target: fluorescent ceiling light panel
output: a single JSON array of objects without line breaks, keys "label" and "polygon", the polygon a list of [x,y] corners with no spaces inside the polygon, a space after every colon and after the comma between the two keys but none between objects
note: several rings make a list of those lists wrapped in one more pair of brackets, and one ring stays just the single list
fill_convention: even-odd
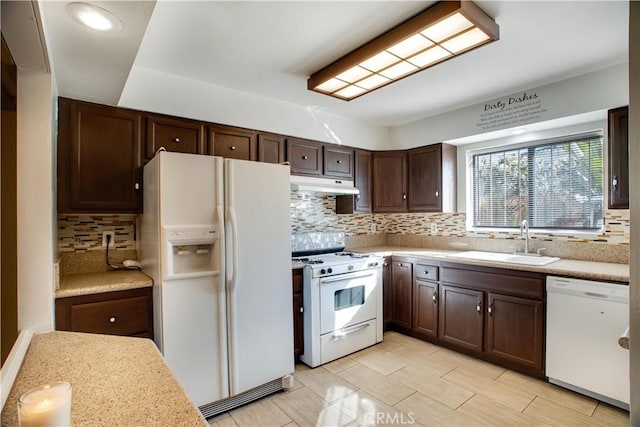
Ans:
[{"label": "fluorescent ceiling light panel", "polygon": [[360,66],[372,71],[378,71],[400,61],[400,58],[387,52],[388,51],[383,51],[376,55],[361,63]]},{"label": "fluorescent ceiling light panel", "polygon": [[444,48],[453,53],[461,52],[484,42],[488,40],[490,37],[481,30],[477,28],[475,28],[455,37],[446,41],[441,44]]},{"label": "fluorescent ceiling light panel", "polygon": [[346,82],[352,83],[365,77],[371,75],[371,72],[359,66],[355,66],[335,77]]},{"label": "fluorescent ceiling light panel", "polygon": [[383,84],[388,82],[389,78],[376,74],[371,76],[356,83],[358,86],[368,90],[370,90]]},{"label": "fluorescent ceiling light panel", "polygon": [[397,79],[401,77],[417,71],[419,70],[419,68],[407,62],[403,62],[388,68],[380,72],[380,74],[390,79]]},{"label": "fluorescent ceiling light panel", "polygon": [[353,99],[472,49],[499,39],[499,27],[493,20],[471,1],[441,1],[379,36],[310,76],[307,83],[308,89],[344,100]]},{"label": "fluorescent ceiling light panel", "polygon": [[393,54],[401,58],[406,58],[415,54],[433,45],[433,43],[428,39],[420,34],[417,34],[413,36],[406,39],[392,47],[387,50]]},{"label": "fluorescent ceiling light panel", "polygon": [[351,85],[343,89],[336,92],[335,93],[336,96],[348,99],[355,97],[361,94],[367,90],[365,89],[357,86]]},{"label": "fluorescent ceiling light panel", "polygon": [[438,43],[459,33],[473,26],[471,22],[459,13],[457,13],[452,16],[443,20],[421,32],[421,34],[433,41]]},{"label": "fluorescent ceiling light panel", "polygon": [[335,78],[333,78],[318,86],[317,87],[316,89],[326,92],[331,93],[342,88],[349,84],[348,83]]},{"label": "fluorescent ceiling light panel", "polygon": [[435,63],[451,55],[451,53],[439,46],[435,46],[415,56],[408,59],[409,62],[421,68],[423,68]]}]

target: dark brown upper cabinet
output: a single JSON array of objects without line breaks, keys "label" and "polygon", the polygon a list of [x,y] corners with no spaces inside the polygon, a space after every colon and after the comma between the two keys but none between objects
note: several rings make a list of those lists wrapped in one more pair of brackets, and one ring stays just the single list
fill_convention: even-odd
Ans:
[{"label": "dark brown upper cabinet", "polygon": [[326,177],[349,180],[353,180],[354,174],[354,160],[353,162],[354,153],[354,149],[345,148],[340,146],[324,145],[323,149],[324,151],[324,174]]},{"label": "dark brown upper cabinet", "polygon": [[164,116],[152,115],[147,115],[147,133],[146,156],[151,160],[159,148],[163,147],[170,152],[175,152],[197,154],[205,154],[205,125],[201,122]]},{"label": "dark brown upper cabinet", "polygon": [[608,174],[609,184],[609,200],[608,207],[611,209],[629,209],[629,154],[628,131],[628,106],[609,110],[608,115],[608,142],[609,148],[608,152],[609,162]]},{"label": "dark brown upper cabinet", "polygon": [[444,144],[437,144],[414,149],[408,151],[408,212],[454,212],[456,208],[456,161],[457,151],[455,146]]},{"label": "dark brown upper cabinet", "polygon": [[291,137],[287,139],[287,159],[290,163],[291,167],[291,174],[300,175],[323,176],[323,144],[319,142],[303,139]]},{"label": "dark brown upper cabinet", "polygon": [[373,153],[373,166],[372,170],[373,178],[373,211],[381,213],[388,212],[407,212],[407,155],[405,151],[381,151]]},{"label": "dark brown upper cabinet", "polygon": [[142,183],[143,128],[144,116],[142,112],[59,98],[58,139],[58,213],[87,212],[141,212],[142,208],[141,187]]},{"label": "dark brown upper cabinet", "polygon": [[354,185],[359,191],[359,195],[341,195],[336,197],[336,213],[341,214],[366,213],[371,213],[372,209],[372,153],[369,151],[356,149],[354,156],[355,163],[354,174]]},{"label": "dark brown upper cabinet", "polygon": [[209,154],[233,159],[248,160],[257,160],[257,150],[256,145],[257,136],[255,131],[223,125],[208,125],[209,139]]},{"label": "dark brown upper cabinet", "polygon": [[258,133],[257,137],[258,145],[258,161],[270,163],[283,163],[285,160],[285,138],[281,135],[265,133]]}]

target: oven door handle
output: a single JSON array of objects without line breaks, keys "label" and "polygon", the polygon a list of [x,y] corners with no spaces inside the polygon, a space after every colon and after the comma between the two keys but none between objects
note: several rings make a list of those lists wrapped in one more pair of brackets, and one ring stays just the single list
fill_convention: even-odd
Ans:
[{"label": "oven door handle", "polygon": [[344,337],[350,334],[361,330],[366,328],[370,326],[370,323],[364,323],[366,324],[362,324],[346,328],[340,330],[335,332],[333,335],[333,339],[336,340]]},{"label": "oven door handle", "polygon": [[330,283],[344,281],[357,278],[362,278],[372,276],[375,274],[371,272],[366,272],[364,273],[348,273],[333,277],[320,279],[320,283]]}]

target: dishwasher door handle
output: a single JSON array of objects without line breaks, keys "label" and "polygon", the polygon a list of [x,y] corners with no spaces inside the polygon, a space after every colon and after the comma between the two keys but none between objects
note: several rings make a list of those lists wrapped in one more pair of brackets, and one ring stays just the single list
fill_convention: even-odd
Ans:
[{"label": "dishwasher door handle", "polygon": [[608,295],[596,293],[590,292],[584,292],[582,293],[586,296],[605,299],[610,299],[610,297]]}]

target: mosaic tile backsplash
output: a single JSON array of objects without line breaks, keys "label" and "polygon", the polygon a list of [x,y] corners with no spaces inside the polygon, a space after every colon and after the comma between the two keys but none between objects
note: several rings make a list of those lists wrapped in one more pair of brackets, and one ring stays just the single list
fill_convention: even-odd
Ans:
[{"label": "mosaic tile backsplash", "polygon": [[[367,214],[339,215],[335,213],[335,196],[293,192],[291,200],[291,214],[292,232],[297,233],[320,231],[345,231],[346,236],[378,234],[405,234],[446,237],[471,237],[495,239],[519,239],[519,232],[482,232],[466,230],[466,215],[462,213],[418,213],[396,214]],[[550,234],[532,233],[531,238],[543,241],[556,241],[629,245],[629,210],[611,210],[605,212],[605,229],[603,233],[586,235],[576,234]]]},{"label": "mosaic tile backsplash", "polygon": [[103,251],[102,242],[102,231],[115,231],[115,247],[116,251],[135,250],[135,225],[136,215],[132,214],[59,214],[58,219],[58,232],[59,252],[64,253],[94,251]]},{"label": "mosaic tile backsplash", "polygon": [[[466,217],[464,213],[367,214],[339,215],[335,213],[335,196],[306,193],[291,192],[291,217],[292,233],[302,233],[322,231],[344,231],[347,237],[356,236],[410,235],[436,237],[455,237],[514,240],[519,238],[518,233],[470,232],[466,230]],[[60,214],[58,220],[59,252],[64,253],[95,251],[102,251],[102,231],[107,230],[115,231],[116,251],[125,251],[136,250],[136,216],[132,214]],[[545,234],[534,233],[531,240],[543,242],[596,243],[603,244],[629,245],[629,210],[611,210],[605,212],[605,231],[599,235]]]}]

